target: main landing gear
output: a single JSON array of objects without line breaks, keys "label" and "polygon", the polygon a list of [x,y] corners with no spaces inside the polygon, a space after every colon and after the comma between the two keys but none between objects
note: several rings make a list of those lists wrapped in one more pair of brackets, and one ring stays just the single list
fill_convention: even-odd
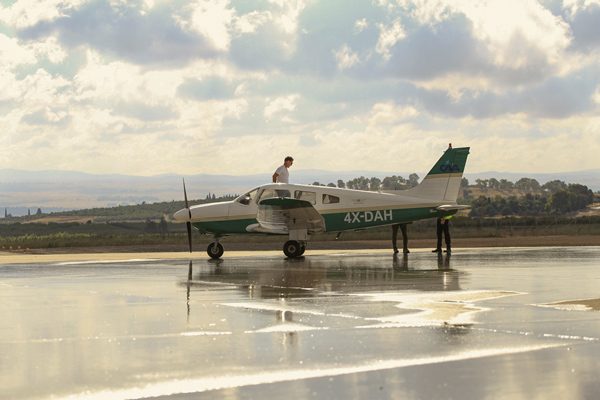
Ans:
[{"label": "main landing gear", "polygon": [[283,247],[283,251],[285,255],[289,258],[296,258],[301,256],[304,254],[306,247],[306,243],[304,242],[293,240],[288,240]]},{"label": "main landing gear", "polygon": [[207,254],[213,259],[218,259],[222,256],[224,252],[224,247],[217,241],[213,241],[215,242],[210,243],[207,248]]}]

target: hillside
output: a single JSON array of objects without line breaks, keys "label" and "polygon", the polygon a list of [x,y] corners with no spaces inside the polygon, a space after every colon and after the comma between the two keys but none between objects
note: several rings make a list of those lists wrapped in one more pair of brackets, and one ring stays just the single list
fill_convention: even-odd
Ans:
[{"label": "hillside", "polygon": [[[6,208],[11,215],[18,216],[27,215],[28,209],[34,212],[39,208],[46,212],[76,209],[103,208],[146,203],[168,202],[182,199],[181,176],[175,174],[151,176],[103,175],[64,171],[28,171],[0,169],[0,212]],[[238,176],[200,174],[185,176],[189,197],[204,198],[209,192],[219,195],[241,193],[251,188],[270,181],[272,171],[266,171],[261,174]],[[596,191],[600,191],[600,170],[546,174],[490,172],[472,173],[467,171],[466,178],[473,183],[478,179],[502,178],[515,181],[525,176],[538,180],[542,184],[548,181],[559,179],[567,183],[580,183]],[[339,179],[345,182],[357,177],[377,177],[381,181],[387,176],[409,176],[411,172],[301,170],[293,168],[291,175],[292,181],[296,183],[337,183]],[[425,173],[419,171],[418,176],[423,177]]]}]

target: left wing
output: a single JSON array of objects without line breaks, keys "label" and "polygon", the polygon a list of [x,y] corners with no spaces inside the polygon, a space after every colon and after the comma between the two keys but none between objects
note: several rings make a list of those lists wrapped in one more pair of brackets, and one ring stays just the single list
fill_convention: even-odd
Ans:
[{"label": "left wing", "polygon": [[325,230],[324,220],[309,201],[283,197],[285,198],[270,198],[259,201],[257,217],[258,224],[249,225],[246,229],[249,232],[281,234],[287,234],[292,230],[305,230],[309,233],[314,233],[321,232]]}]

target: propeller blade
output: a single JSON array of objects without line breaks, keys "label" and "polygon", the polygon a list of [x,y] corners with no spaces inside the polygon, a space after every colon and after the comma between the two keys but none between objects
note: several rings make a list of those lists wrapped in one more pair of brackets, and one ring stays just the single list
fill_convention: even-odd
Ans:
[{"label": "propeller blade", "polygon": [[188,238],[189,252],[192,253],[192,233],[191,222],[192,216],[188,201],[185,183],[185,179],[183,178],[182,177],[183,183],[184,197],[185,203],[185,207],[188,211],[189,219],[186,223],[187,233]]},{"label": "propeller blade", "polygon": [[187,220],[186,225],[188,238],[189,252],[192,253],[192,233],[191,222]]},{"label": "propeller blade", "polygon": [[185,183],[184,177],[183,179],[182,177],[183,181],[184,196],[185,202],[185,208],[188,210],[189,216],[190,221],[192,217],[191,215],[191,211],[189,207],[186,190]]}]

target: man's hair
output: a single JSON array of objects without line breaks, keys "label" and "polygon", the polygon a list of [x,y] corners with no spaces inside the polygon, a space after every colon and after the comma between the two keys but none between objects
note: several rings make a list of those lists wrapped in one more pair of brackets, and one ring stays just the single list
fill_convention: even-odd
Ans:
[{"label": "man's hair", "polygon": [[294,161],[293,157],[289,156],[287,156],[286,158],[285,156],[284,162],[287,161]]}]

